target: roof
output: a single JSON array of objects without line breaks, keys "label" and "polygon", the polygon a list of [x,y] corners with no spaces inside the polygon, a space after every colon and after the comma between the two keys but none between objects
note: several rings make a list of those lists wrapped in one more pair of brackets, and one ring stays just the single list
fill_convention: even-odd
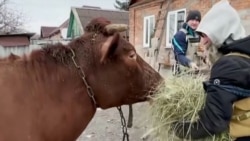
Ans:
[{"label": "roof", "polygon": [[[72,10],[75,16],[77,15],[79,18],[81,24],[83,28],[94,18],[99,17],[103,17],[109,20],[113,23],[118,23],[129,24],[129,15],[128,11],[109,10],[104,9],[100,9],[94,8],[96,9],[91,8],[81,7],[80,8],[72,7]],[[74,12],[75,10],[75,14]]]},{"label": "roof", "polygon": [[[153,0],[131,0],[129,6],[129,7],[133,7],[145,4],[151,2],[153,2]],[[168,1],[166,0],[159,0],[162,1]]]},{"label": "roof", "polygon": [[84,8],[93,9],[101,9],[101,7],[91,6],[85,5],[81,6]]},{"label": "roof", "polygon": [[69,19],[66,20],[66,21],[59,26],[59,28],[67,28],[69,23]]},{"label": "roof", "polygon": [[64,28],[68,28],[69,23],[69,19],[68,19],[58,27],[54,29],[54,30],[49,33],[48,37],[49,37],[55,34],[60,32],[60,29]]},{"label": "roof", "polygon": [[5,47],[9,47],[24,46],[28,46],[30,43],[30,38],[34,35],[36,34],[34,33],[14,33],[10,34],[0,34],[0,45]]},{"label": "roof", "polygon": [[31,37],[35,35],[35,33],[9,33],[1,34],[0,32],[0,37],[13,36],[25,36],[30,38]]},{"label": "roof", "polygon": [[36,40],[40,39],[40,35],[38,34],[33,35],[30,39],[32,40]]},{"label": "roof", "polygon": [[42,26],[41,29],[41,38],[45,38],[49,37],[51,32],[57,29],[59,27],[54,27]]}]

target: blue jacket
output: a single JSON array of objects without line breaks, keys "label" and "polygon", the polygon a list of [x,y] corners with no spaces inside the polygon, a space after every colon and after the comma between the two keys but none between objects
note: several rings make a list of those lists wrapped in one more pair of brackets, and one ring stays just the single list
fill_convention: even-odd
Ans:
[{"label": "blue jacket", "polygon": [[174,49],[175,58],[177,62],[184,66],[187,66],[188,67],[190,62],[192,61],[190,60],[186,57],[186,54],[188,46],[188,41],[186,40],[186,36],[189,35],[193,36],[194,38],[196,34],[195,32],[192,28],[187,25],[187,23],[184,23],[182,27],[182,28],[186,29],[187,33],[187,34],[182,31],[178,31],[174,36],[172,40],[172,44]]}]

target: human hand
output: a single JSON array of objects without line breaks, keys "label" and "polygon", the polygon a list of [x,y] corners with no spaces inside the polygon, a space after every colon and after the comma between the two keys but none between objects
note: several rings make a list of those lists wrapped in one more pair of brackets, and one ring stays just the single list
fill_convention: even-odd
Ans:
[{"label": "human hand", "polygon": [[197,49],[198,52],[204,52],[205,51],[205,47],[201,45],[199,45]]},{"label": "human hand", "polygon": [[190,61],[189,67],[193,70],[199,70],[199,67],[195,64],[197,63],[191,62]]}]

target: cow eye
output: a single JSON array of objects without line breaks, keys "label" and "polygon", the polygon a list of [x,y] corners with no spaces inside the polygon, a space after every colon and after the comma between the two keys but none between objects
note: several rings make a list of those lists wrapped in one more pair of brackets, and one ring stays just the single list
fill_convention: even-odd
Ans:
[{"label": "cow eye", "polygon": [[137,55],[136,54],[134,51],[129,53],[129,58],[132,59],[136,60]]}]

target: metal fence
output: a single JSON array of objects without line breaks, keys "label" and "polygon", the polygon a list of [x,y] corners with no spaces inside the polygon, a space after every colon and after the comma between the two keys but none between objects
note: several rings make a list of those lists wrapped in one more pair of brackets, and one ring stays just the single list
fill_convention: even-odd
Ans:
[{"label": "metal fence", "polygon": [[21,56],[25,54],[29,54],[31,51],[40,49],[44,46],[46,46],[46,44],[54,44],[59,43],[66,44],[70,41],[69,40],[65,41],[59,41],[45,40],[47,41],[39,40],[33,40],[29,46],[24,46],[8,47],[4,47],[0,45],[0,58],[4,58],[9,56],[11,53],[16,55]]}]

